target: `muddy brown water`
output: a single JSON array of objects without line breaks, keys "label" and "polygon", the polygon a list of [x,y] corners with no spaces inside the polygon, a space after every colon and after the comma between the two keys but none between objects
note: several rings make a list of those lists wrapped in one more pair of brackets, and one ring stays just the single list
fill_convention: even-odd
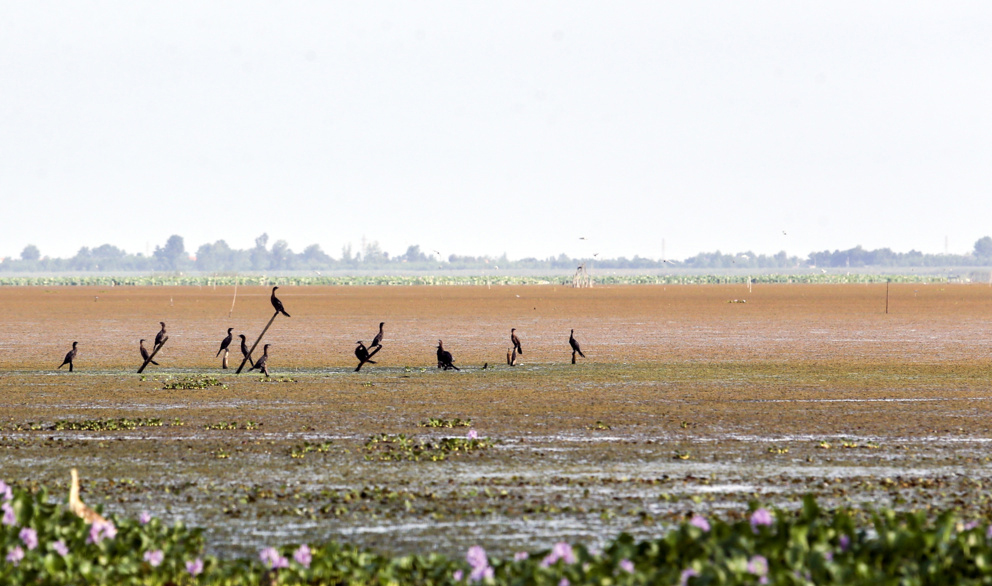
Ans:
[{"label": "muddy brown water", "polygon": [[[239,287],[231,317],[232,287],[0,287],[0,479],[64,491],[73,465],[82,472],[84,499],[122,517],[147,510],[166,519],[205,527],[212,553],[248,554],[277,543],[339,539],[389,552],[438,551],[459,555],[476,542],[497,553],[540,548],[562,539],[601,544],[623,530],[644,538],[658,535],[690,512],[731,517],[742,514],[750,498],[789,509],[808,491],[830,505],[958,508],[965,517],[992,519],[988,496],[992,434],[988,325],[992,316],[992,289],[984,285],[891,285],[886,315],[884,285],[627,286],[577,290],[560,286],[480,287],[281,287],[278,292],[292,318],[278,317],[267,335],[273,379],[221,370],[215,354],[228,326],[253,339],[272,315],[267,288]],[[365,443],[373,433],[404,434],[421,438],[464,437],[468,428],[434,429],[419,425],[429,418],[469,419],[480,436],[497,440],[495,447],[438,461],[367,461]],[[56,420],[101,421],[118,418],[160,418],[165,425],[115,431],[54,431]],[[374,337],[380,320],[387,322],[382,352],[360,373],[353,373],[355,341]],[[138,338],[152,339],[164,320],[171,339],[141,377]],[[517,368],[504,365],[511,327],[516,327],[525,351]],[[441,338],[461,372],[436,370],[435,347]],[[164,390],[169,382],[212,378],[225,385],[191,390]],[[54,370],[75,339],[81,343],[75,373]],[[567,339],[572,327],[587,356],[571,366]],[[327,448],[293,457],[307,443]],[[213,429],[235,421],[238,429]]]}]

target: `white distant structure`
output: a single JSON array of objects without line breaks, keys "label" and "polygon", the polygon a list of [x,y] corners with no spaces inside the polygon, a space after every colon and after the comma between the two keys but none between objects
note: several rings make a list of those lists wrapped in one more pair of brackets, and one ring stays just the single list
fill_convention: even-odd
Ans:
[{"label": "white distant structure", "polygon": [[578,266],[576,272],[573,277],[573,288],[581,288],[586,287],[591,288],[593,285],[593,280],[588,272],[584,263]]}]

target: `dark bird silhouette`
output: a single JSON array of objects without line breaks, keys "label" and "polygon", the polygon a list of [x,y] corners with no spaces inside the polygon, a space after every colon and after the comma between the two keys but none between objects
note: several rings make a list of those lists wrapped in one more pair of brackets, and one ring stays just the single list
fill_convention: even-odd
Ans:
[{"label": "dark bird silhouette", "polygon": [[[144,346],[144,338],[139,341],[139,350],[142,357],[143,362],[149,362],[149,357],[150,355],[148,351]],[[150,363],[156,365],[160,364],[151,359]]]},{"label": "dark bird silhouette", "polygon": [[246,343],[246,338],[244,334],[239,335],[240,341],[240,348],[244,358],[246,358],[251,366],[254,367],[255,365],[251,358],[249,354],[249,350]]},{"label": "dark bird silhouette", "polygon": [[157,334],[155,338],[155,342],[154,343],[156,347],[163,343],[166,337],[166,327],[165,322],[160,322],[161,330]]},{"label": "dark bird silhouette", "polygon": [[437,349],[438,368],[442,368],[445,370],[451,369],[460,370],[459,368],[453,365],[453,358],[452,354],[443,348],[443,343],[439,338],[439,343]]},{"label": "dark bird silhouette", "polygon": [[358,345],[355,350],[355,355],[360,361],[354,372],[359,372],[365,363],[376,364],[376,362],[370,359],[382,348],[378,346],[370,353],[363,343],[362,341],[357,341]]},{"label": "dark bird silhouette", "polygon": [[73,361],[77,353],[77,346],[78,342],[74,341],[72,345],[72,349],[65,355],[63,363],[58,367],[59,369],[66,364],[70,365],[69,366],[69,372],[73,372]]},{"label": "dark bird silhouette", "polygon": [[270,300],[273,306],[277,313],[281,313],[287,317],[291,317],[285,310],[283,304],[275,295],[275,291],[280,287],[274,285],[272,292]]},{"label": "dark bird silhouette", "polygon": [[221,343],[220,348],[215,356],[216,358],[222,352],[227,351],[230,344],[231,344],[233,337],[233,328],[227,328],[227,336],[223,339]]},{"label": "dark bird silhouette", "polygon": [[586,356],[583,354],[577,341],[574,337],[574,329],[572,329],[570,334],[569,343],[572,349],[572,364],[575,364],[576,360],[576,353],[584,358]]},{"label": "dark bird silhouette", "polygon": [[507,350],[507,364],[511,366],[515,366],[516,364],[517,353],[515,348],[511,348]]},{"label": "dark bird silhouette", "polygon": [[260,370],[266,377],[270,376],[268,369],[267,371],[268,350],[271,344],[266,344],[263,349],[263,354],[248,371],[255,370]]},{"label": "dark bird silhouette", "polygon": [[515,328],[511,328],[511,341],[517,354],[523,354],[522,347],[519,339],[515,333]]},{"label": "dark bird silhouette", "polygon": [[379,327],[379,331],[375,337],[369,347],[381,346],[381,342],[384,334],[383,330],[384,322],[380,322]]}]

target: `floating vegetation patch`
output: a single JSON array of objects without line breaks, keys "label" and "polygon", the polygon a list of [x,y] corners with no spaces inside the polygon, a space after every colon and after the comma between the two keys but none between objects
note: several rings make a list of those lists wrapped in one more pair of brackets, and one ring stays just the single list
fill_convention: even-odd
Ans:
[{"label": "floating vegetation patch", "polygon": [[437,440],[422,438],[408,437],[403,434],[388,434],[382,433],[370,437],[364,444],[365,459],[371,461],[442,461],[452,455],[463,454],[486,449],[492,447],[496,442],[487,438],[444,438]]},{"label": "floating vegetation patch", "polygon": [[217,379],[212,377],[185,377],[181,379],[166,381],[162,390],[185,390],[204,389],[217,386],[226,389],[226,385],[222,383]]},{"label": "floating vegetation patch", "polygon": [[240,429],[245,430],[252,430],[257,429],[261,424],[250,420],[240,424],[236,421],[230,422],[222,422],[204,425],[204,429],[209,430],[236,430]]},{"label": "floating vegetation patch", "polygon": [[605,423],[600,420],[598,420],[594,423],[585,427],[589,430],[596,431],[605,431],[613,429],[611,426]]},{"label": "floating vegetation patch", "polygon": [[309,453],[325,453],[329,452],[331,445],[330,441],[318,443],[303,442],[302,444],[293,446],[290,449],[290,454],[292,458],[298,459],[302,459]]},{"label": "floating vegetation patch", "polygon": [[74,420],[58,420],[51,424],[30,422],[14,425],[11,431],[111,431],[130,430],[142,427],[161,427],[165,425],[160,418],[118,418],[116,419]]},{"label": "floating vegetation patch", "polygon": [[471,427],[472,423],[471,419],[462,420],[461,418],[449,419],[433,418],[433,417],[419,423],[419,427],[434,428],[444,428],[467,427]]},{"label": "floating vegetation patch", "polygon": [[269,383],[295,383],[298,381],[296,379],[289,377],[267,377],[263,375],[258,380],[258,382]]}]

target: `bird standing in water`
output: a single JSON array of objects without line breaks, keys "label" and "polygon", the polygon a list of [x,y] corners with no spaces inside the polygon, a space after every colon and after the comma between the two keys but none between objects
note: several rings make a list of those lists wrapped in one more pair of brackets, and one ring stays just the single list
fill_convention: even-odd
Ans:
[{"label": "bird standing in water", "polygon": [[77,346],[78,342],[74,341],[72,345],[72,349],[65,355],[63,363],[58,367],[59,369],[66,364],[70,365],[69,366],[69,372],[73,372],[73,361],[77,354]]},{"label": "bird standing in water", "polygon": [[271,344],[266,344],[263,349],[263,354],[249,371],[252,370],[260,370],[266,377],[270,376],[268,369],[267,371],[268,350]]},{"label": "bird standing in water", "polygon": [[285,310],[283,304],[275,295],[275,291],[280,287],[274,285],[272,292],[270,300],[274,308],[277,313],[281,313],[287,317],[291,316]]},{"label": "bird standing in water", "polygon": [[584,358],[586,356],[583,354],[577,341],[574,337],[574,329],[572,329],[570,334],[569,343],[571,347],[572,351],[572,364],[576,364],[576,353]]},{"label": "bird standing in water", "polygon": [[383,330],[384,322],[380,322],[379,327],[379,332],[377,333],[369,347],[381,346],[381,342],[384,334]]},{"label": "bird standing in water", "polygon": [[438,368],[442,368],[445,370],[451,369],[460,370],[459,368],[453,365],[453,357],[451,353],[443,348],[443,342],[439,338],[439,343],[437,349]]},{"label": "bird standing in water", "polygon": [[149,362],[155,365],[160,365],[153,360],[149,361],[149,354],[148,350],[144,346],[144,338],[139,341],[139,350],[143,360],[143,362]]},{"label": "bird standing in water", "polygon": [[239,335],[240,341],[240,348],[244,358],[247,359],[251,367],[256,366],[249,355],[249,350],[246,343],[246,338],[244,334]]},{"label": "bird standing in water", "polygon": [[522,347],[519,339],[515,333],[515,328],[511,328],[511,341],[517,354],[523,354]]},{"label": "bird standing in water", "polygon": [[156,334],[154,345],[156,347],[163,343],[166,338],[166,327],[165,322],[160,322],[161,327],[160,331]]}]

